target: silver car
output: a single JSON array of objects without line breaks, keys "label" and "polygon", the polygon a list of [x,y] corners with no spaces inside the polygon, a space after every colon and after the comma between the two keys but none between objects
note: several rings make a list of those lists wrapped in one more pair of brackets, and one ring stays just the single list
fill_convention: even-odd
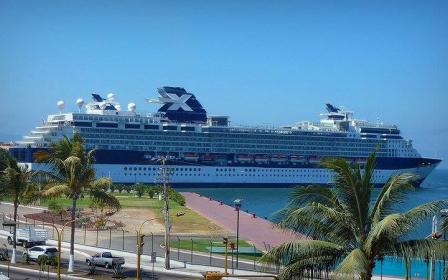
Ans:
[{"label": "silver car", "polygon": [[125,261],[123,257],[120,257],[112,256],[111,252],[101,252],[103,253],[98,253],[94,255],[87,258],[86,257],[86,261],[87,265],[92,266],[90,265],[99,266],[103,266],[106,268],[111,268],[115,266],[124,265]]}]

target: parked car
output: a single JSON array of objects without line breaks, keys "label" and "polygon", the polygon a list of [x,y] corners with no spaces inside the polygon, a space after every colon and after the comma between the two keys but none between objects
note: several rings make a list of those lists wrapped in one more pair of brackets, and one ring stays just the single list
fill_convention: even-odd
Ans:
[{"label": "parked car", "polygon": [[45,256],[51,257],[55,256],[58,252],[57,248],[56,247],[48,246],[35,246],[30,248],[23,252],[23,257],[28,260],[37,261],[38,257],[42,255],[47,255]]},{"label": "parked car", "polygon": [[[47,230],[30,227],[26,227],[28,228],[17,228],[16,233],[16,244],[21,244],[24,248],[30,247],[34,245],[45,245],[46,241],[48,238],[48,234]],[[8,243],[12,245],[13,241],[13,234],[11,231],[8,235],[7,239]]]},{"label": "parked car", "polygon": [[86,258],[86,261],[87,265],[102,266],[106,268],[111,268],[115,266],[122,265],[126,262],[125,261],[123,257],[112,256],[111,252],[101,252],[103,253],[98,253],[92,256]]}]

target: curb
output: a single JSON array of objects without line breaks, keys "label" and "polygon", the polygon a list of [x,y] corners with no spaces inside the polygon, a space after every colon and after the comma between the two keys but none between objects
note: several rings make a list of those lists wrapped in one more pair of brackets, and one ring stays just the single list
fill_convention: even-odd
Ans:
[{"label": "curb", "polygon": [[[41,210],[48,210],[48,208],[33,206],[19,205],[19,207],[32,209]],[[0,202],[0,206],[2,204],[12,206],[14,206],[14,204],[9,202]]]},{"label": "curb", "polygon": [[[37,270],[32,269],[17,267],[13,266],[9,266],[9,267],[10,271],[25,272],[32,273],[36,273],[39,271]],[[61,274],[61,278],[64,279],[84,280],[91,280],[91,278],[84,278],[76,276]],[[0,264],[0,268],[8,269],[8,266]],[[49,275],[54,276],[55,276],[58,274],[51,272],[50,271]],[[45,273],[47,273],[46,271]]]}]

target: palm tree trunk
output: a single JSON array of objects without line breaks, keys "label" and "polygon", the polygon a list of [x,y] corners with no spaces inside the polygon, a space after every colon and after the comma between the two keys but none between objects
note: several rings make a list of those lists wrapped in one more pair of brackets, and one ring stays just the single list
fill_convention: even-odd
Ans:
[{"label": "palm tree trunk", "polygon": [[73,201],[71,212],[71,233],[70,248],[70,252],[69,265],[68,272],[74,272],[73,268],[74,264],[74,252],[75,232],[75,225],[76,211],[77,195],[74,195],[73,198],[72,203]]},{"label": "palm tree trunk", "polygon": [[11,259],[11,263],[14,264],[16,263],[16,243],[17,227],[16,225],[17,221],[18,203],[18,196],[17,193],[14,202],[14,218],[13,237],[13,247]]}]

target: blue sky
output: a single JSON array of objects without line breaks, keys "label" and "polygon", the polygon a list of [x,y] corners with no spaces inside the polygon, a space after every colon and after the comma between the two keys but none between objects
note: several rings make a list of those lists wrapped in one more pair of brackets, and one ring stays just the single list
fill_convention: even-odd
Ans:
[{"label": "blue sky", "polygon": [[155,107],[144,102],[144,98],[154,97],[156,88],[164,85],[181,86],[194,93],[209,113],[230,115],[233,122],[240,124],[287,124],[300,120],[317,120],[327,101],[353,110],[359,118],[396,123],[423,155],[448,159],[448,110],[448,1],[192,1],[16,1],[0,0],[0,92],[2,103],[0,114],[0,139],[11,140],[25,134],[50,113],[57,112],[56,100],[65,100],[67,110],[74,110],[76,98],[89,99],[90,93],[95,92],[105,95],[112,91],[123,105],[134,101],[139,111],[154,111]]}]

